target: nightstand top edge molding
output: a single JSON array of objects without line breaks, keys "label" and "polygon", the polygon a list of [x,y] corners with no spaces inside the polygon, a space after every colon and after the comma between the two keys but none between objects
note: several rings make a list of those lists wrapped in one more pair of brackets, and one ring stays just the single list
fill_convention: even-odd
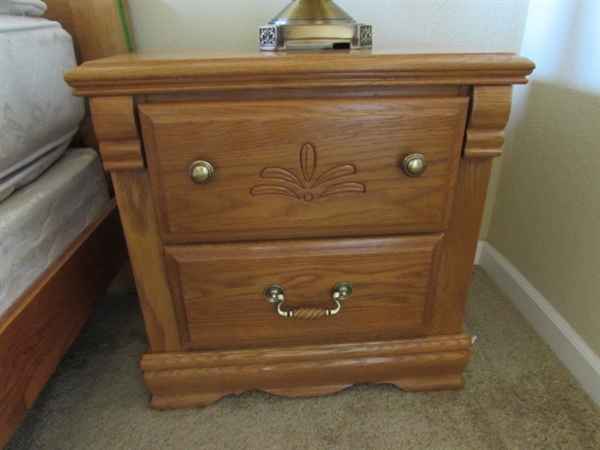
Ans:
[{"label": "nightstand top edge molding", "polygon": [[357,51],[334,50],[286,52],[267,52],[209,53],[189,50],[175,51],[149,50],[88,62],[68,72],[65,77],[70,86],[75,88],[74,94],[84,96],[128,95],[208,90],[218,87],[222,89],[301,88],[333,85],[353,87],[364,86],[442,85],[502,85],[527,83],[527,77],[535,67],[530,60],[512,53],[449,53],[363,50]]}]

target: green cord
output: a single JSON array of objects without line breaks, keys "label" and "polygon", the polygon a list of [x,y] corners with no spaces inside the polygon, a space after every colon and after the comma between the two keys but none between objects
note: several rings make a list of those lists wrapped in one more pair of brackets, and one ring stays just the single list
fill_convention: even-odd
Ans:
[{"label": "green cord", "polygon": [[128,51],[130,53],[134,52],[134,47],[133,42],[127,22],[127,18],[124,5],[122,0],[117,0],[121,21],[124,33],[126,40]]}]

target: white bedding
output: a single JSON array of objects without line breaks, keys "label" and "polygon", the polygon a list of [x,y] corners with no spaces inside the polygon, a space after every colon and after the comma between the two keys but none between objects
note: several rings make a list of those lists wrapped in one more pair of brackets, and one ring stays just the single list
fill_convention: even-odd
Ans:
[{"label": "white bedding", "polygon": [[58,258],[87,225],[91,223],[109,203],[108,191],[100,161],[95,151],[88,149],[68,149],[56,163],[34,182],[16,192],[0,204],[0,296],[0,315]]},{"label": "white bedding", "polygon": [[12,194],[15,190],[31,182],[60,157],[76,131],[85,111],[83,99],[71,95],[72,90],[64,81],[63,76],[65,72],[76,65],[71,36],[57,23],[38,17],[0,15],[0,201]]},{"label": "white bedding", "polygon": [[26,15],[31,16],[41,16],[47,10],[47,6],[42,0],[0,0],[0,14],[8,14],[22,16]]}]

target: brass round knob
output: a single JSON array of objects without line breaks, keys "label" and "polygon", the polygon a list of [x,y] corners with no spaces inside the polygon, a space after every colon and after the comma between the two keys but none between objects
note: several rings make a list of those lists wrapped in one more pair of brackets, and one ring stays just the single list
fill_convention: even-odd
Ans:
[{"label": "brass round knob", "polygon": [[425,172],[427,164],[426,158],[422,154],[414,153],[416,154],[411,154],[405,157],[402,164],[402,169],[404,173],[408,176],[412,177],[416,177],[421,175]]},{"label": "brass round knob", "polygon": [[189,176],[192,181],[198,184],[204,184],[209,183],[212,179],[214,175],[214,170],[211,164],[205,161],[195,161],[189,166],[188,173]]}]

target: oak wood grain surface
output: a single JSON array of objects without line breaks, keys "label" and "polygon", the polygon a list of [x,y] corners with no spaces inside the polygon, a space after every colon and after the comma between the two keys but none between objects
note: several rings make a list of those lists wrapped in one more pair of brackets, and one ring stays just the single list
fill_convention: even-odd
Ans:
[{"label": "oak wood grain surface", "polygon": [[473,89],[473,96],[472,109],[467,130],[464,154],[466,158],[487,158],[500,156],[504,142],[504,130],[510,114],[512,94],[512,86],[478,86]]},{"label": "oak wood grain surface", "polygon": [[[128,46],[123,23],[123,18],[130,29],[130,21],[127,1],[121,1],[124,17],[122,17],[118,2],[114,0],[95,0],[91,1],[69,0],[49,0],[44,2],[49,6],[43,17],[53,20],[58,20],[65,29],[70,33],[73,38],[79,62],[94,60],[120,54],[128,53]],[[128,38],[132,39],[131,33]]]},{"label": "oak wood grain surface", "polygon": [[[460,157],[467,103],[467,97],[434,99],[335,100],[240,102],[139,105],[154,196],[157,202],[162,235],[169,242],[186,242],[272,238],[367,235],[403,232],[433,232],[444,230],[452,205],[452,193]],[[216,173],[211,183],[199,185],[190,180],[187,167],[196,160],[208,161]],[[427,169],[421,177],[408,177],[401,169],[403,158],[414,153],[422,153],[427,159]]]},{"label": "oak wood grain surface", "polygon": [[405,390],[458,389],[464,385],[462,371],[469,358],[470,339],[465,335],[409,339],[394,341],[293,347],[289,348],[273,347],[253,350],[148,354],[144,356],[141,364],[144,371],[144,380],[153,392],[152,406],[157,409],[164,409],[208,405],[226,394],[239,393],[252,389],[258,389],[275,394],[290,396],[313,396],[335,392],[356,383],[368,381],[394,384]]},{"label": "oak wood grain surface", "polygon": [[142,310],[144,317],[151,351],[155,352],[181,350],[181,345],[177,324],[162,253],[162,245],[159,238],[153,201],[149,193],[147,172],[143,171],[119,171],[111,173],[119,206],[130,259]]},{"label": "oak wood grain surface", "polygon": [[66,74],[67,81],[74,87],[77,95],[98,95],[141,94],[223,89],[263,89],[340,87],[430,85],[507,85],[526,82],[526,77],[533,69],[533,63],[527,59],[510,53],[488,53],[450,52],[446,49],[430,49],[430,53],[423,53],[423,47],[408,47],[401,48],[348,51],[314,51],[293,53],[279,52],[246,52],[146,51],[87,63]]},{"label": "oak wood grain surface", "polygon": [[100,141],[100,152],[105,170],[110,171],[143,169],[145,164],[143,157],[141,139],[139,135],[134,101],[132,97],[122,96],[124,97],[96,98],[90,99],[90,105],[96,138]]},{"label": "oak wood grain surface", "polygon": [[[428,326],[428,313],[433,299],[429,291],[430,279],[436,276],[432,262],[434,253],[442,235],[425,235],[416,237],[295,241],[274,241],[239,244],[169,246],[165,249],[171,280],[179,307],[180,321],[188,336],[188,349],[235,349],[278,345],[282,346],[352,342],[368,342],[374,340],[423,335]],[[306,321],[278,316],[275,304],[267,301],[263,295],[264,288],[272,284],[280,285],[285,291],[285,310],[303,308],[329,309],[334,306],[332,290],[340,282],[349,282],[355,291],[351,297],[341,302],[341,311],[335,315]]]},{"label": "oak wood grain surface", "polygon": [[[492,157],[500,154],[510,107],[511,84],[524,83],[533,66],[530,60],[511,54],[376,49],[369,51],[222,54],[145,52],[88,63],[66,75],[77,95],[92,95],[92,109],[103,130],[100,144],[113,160],[114,180],[151,346],[142,363],[145,383],[152,393],[153,408],[204,406],[227,394],[259,389],[282,395],[321,395],[363,381],[392,383],[406,390],[462,388],[462,372],[468,361],[470,342],[461,327]],[[310,321],[279,316],[276,305],[264,299],[263,290],[272,283],[284,287],[283,311],[306,311]],[[332,317],[320,312],[333,307],[332,287],[339,282],[351,282],[356,291]],[[426,172],[417,177],[406,177],[401,168],[403,159],[414,152],[427,158]],[[194,160],[210,163],[215,175],[208,184],[195,184],[187,171]],[[113,121],[106,104],[119,104],[117,115],[125,116],[126,130]],[[131,143],[139,139],[143,165],[133,164]]]},{"label": "oak wood grain surface", "polygon": [[18,302],[0,317],[0,449],[16,429],[25,413],[30,408],[91,313],[126,259],[126,253],[116,205],[114,200],[97,219],[69,247],[58,261],[20,297]]}]

